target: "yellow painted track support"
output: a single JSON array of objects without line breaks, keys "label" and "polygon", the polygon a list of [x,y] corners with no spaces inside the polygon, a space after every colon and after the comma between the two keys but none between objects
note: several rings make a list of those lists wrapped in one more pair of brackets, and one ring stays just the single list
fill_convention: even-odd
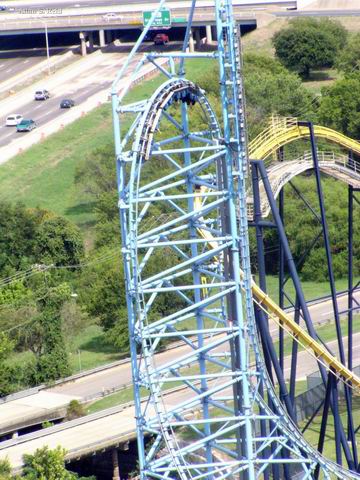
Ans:
[{"label": "yellow painted track support", "polygon": [[[360,392],[360,378],[352,372],[335,357],[330,354],[325,347],[315,340],[285,312],[264,292],[260,288],[255,282],[252,282],[252,291],[255,301],[268,312],[273,320],[274,320],[298,342],[307,349],[311,350],[316,358],[325,366],[334,371],[338,377]],[[214,248],[217,246],[213,240],[211,233],[205,230],[199,229],[200,235],[207,240],[210,247]],[[200,211],[202,196],[195,198],[195,209]],[[206,187],[200,187],[200,192],[204,192]]]},{"label": "yellow painted track support", "polygon": [[[277,149],[293,141],[303,138],[309,137],[309,128],[298,126],[296,118],[291,118],[273,117],[270,126],[266,129],[252,141],[249,144],[249,159],[263,160],[275,153]],[[314,130],[315,136],[323,138],[335,143],[359,155],[360,155],[360,142],[352,139],[336,131],[326,127],[315,125]]]}]

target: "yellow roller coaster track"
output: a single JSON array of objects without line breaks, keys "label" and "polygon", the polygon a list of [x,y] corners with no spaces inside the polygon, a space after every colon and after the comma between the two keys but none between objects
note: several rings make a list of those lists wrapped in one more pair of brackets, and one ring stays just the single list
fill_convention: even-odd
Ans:
[{"label": "yellow roller coaster track", "polygon": [[[293,141],[304,138],[309,137],[309,129],[303,126],[299,126],[297,118],[281,117],[272,117],[269,127],[257,136],[254,140],[249,143],[249,159],[264,160],[274,153],[281,147]],[[314,125],[314,132],[316,137],[324,138],[360,155],[360,142],[352,139],[336,131],[326,127]]]},{"label": "yellow roller coaster track", "polygon": [[[360,392],[360,378],[352,372],[335,357],[330,354],[325,347],[315,340],[285,312],[264,292],[260,288],[254,281],[252,284],[252,292],[255,300],[261,307],[265,309],[274,320],[295,339],[306,348],[312,351],[315,357],[324,365],[337,373],[335,374]],[[305,127],[299,127],[297,124],[297,119],[273,117],[270,127],[267,129],[251,142],[249,146],[249,157],[252,159],[265,159],[270,155],[276,152],[278,148],[292,141],[309,136],[309,130]],[[326,127],[314,126],[315,135],[328,139],[360,155],[360,143]],[[218,245],[214,243],[211,233],[205,230],[198,229],[203,238],[207,240],[210,247],[214,248]],[[195,209],[201,209],[202,196],[195,198]],[[200,187],[199,194],[204,191],[206,187]]]}]

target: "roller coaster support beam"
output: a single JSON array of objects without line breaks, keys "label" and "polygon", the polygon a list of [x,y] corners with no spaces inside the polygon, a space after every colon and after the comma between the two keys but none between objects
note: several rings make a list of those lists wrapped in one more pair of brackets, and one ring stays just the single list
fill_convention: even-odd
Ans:
[{"label": "roller coaster support beam", "polygon": [[[337,298],[337,296],[330,243],[328,228],[325,209],[324,198],[322,189],[320,169],[318,159],[316,141],[312,122],[299,122],[299,126],[308,126],[310,135],[311,148],[315,174],[320,211],[322,228],[326,254],[327,262],[327,266],[330,284],[333,309],[338,342],[340,360],[345,365],[346,361],[343,342]],[[350,426],[347,433],[350,434],[350,440],[352,445],[353,457],[356,466],[358,462],[356,442],[354,430],[350,394],[350,389],[346,384],[344,387],[348,419]],[[340,418],[335,413],[334,417],[335,429],[335,434],[340,428]],[[339,446],[336,440],[337,454],[337,463],[341,464],[341,451],[339,459]],[[336,408],[337,404],[334,400],[334,407]]]},{"label": "roller coaster support beam", "polygon": [[[360,191],[360,190],[350,185],[348,187],[348,367],[351,371],[353,367],[353,310],[359,307],[359,303],[354,298],[354,290],[358,287],[357,283],[354,287],[353,278],[353,257],[354,253],[353,242],[354,212],[354,200],[358,203],[355,194]],[[352,426],[349,418],[348,423],[348,439],[351,440],[351,434]],[[350,401],[350,408],[352,409],[352,390],[349,391]],[[355,301],[356,306],[353,305]]]},{"label": "roller coaster support beam", "polygon": [[[266,195],[267,195],[274,221],[277,226],[278,231],[284,250],[284,257],[290,273],[303,315],[303,317],[309,333],[312,338],[317,339],[316,332],[313,325],[301,286],[294,260],[292,256],[287,238],[285,232],[277,207],[271,187],[263,161],[253,160],[251,163],[258,166],[258,171],[263,182]],[[344,430],[340,421],[339,429],[340,431],[340,438],[347,463],[350,469],[354,471],[354,461],[351,454],[349,446],[347,442]],[[324,367],[319,363],[319,370],[325,386],[327,379],[327,374]],[[332,398],[331,405],[332,411],[335,417],[334,406],[334,398]]]},{"label": "roller coaster support beam", "polygon": [[[281,309],[284,309],[285,303],[284,289],[285,285],[284,253],[281,241],[279,239],[279,305]],[[279,325],[279,357],[280,365],[283,372],[284,370],[284,330]],[[278,199],[278,205],[280,217],[284,226],[284,188],[281,188]],[[284,158],[284,147],[280,147],[277,153],[277,157],[279,162],[283,162]]]},{"label": "roller coaster support beam", "polygon": [[[265,313],[260,309],[257,316],[259,318],[257,323],[262,341],[265,348],[266,356],[269,356],[273,365],[280,389],[280,397],[285,404],[289,414],[293,421],[296,421],[293,406],[290,401],[288,391],[284,379],[283,374],[269,331],[267,319]],[[266,293],[266,284],[265,261],[263,238],[261,227],[257,226],[256,228],[257,254],[258,263],[259,283],[261,289]],[[259,186],[258,166],[253,164],[252,165],[252,174],[254,205],[254,217],[255,225],[261,218],[261,212]],[[269,369],[269,373],[271,376],[271,364],[269,368],[268,360],[266,363]]]},{"label": "roller coaster support beam", "polygon": [[333,309],[340,357],[341,362],[345,365],[346,360],[345,357],[339,313],[335,283],[335,279],[333,270],[333,266],[329,235],[325,209],[324,199],[321,182],[321,177],[317,153],[317,147],[312,122],[299,122],[299,126],[305,126],[309,127],[312,156],[316,181],[317,191],[319,202],[321,222],[325,247],[327,263],[327,269],[329,277]]},{"label": "roller coaster support beam", "polygon": [[[348,187],[348,367],[351,371],[353,362],[352,360],[353,342],[353,298],[353,207],[354,207],[353,203],[354,197],[353,188],[350,184]],[[349,418],[348,420],[348,441],[351,437],[351,423]],[[350,405],[352,409],[352,393],[350,390]]]},{"label": "roller coaster support beam", "polygon": [[[331,395],[332,387],[332,383],[336,380],[332,373],[330,373],[327,380],[323,411],[322,415],[322,419],[319,438],[318,443],[318,450],[321,454],[323,451],[327,422],[330,404]],[[317,466],[314,473],[314,480],[318,480],[320,471],[319,466]]]}]

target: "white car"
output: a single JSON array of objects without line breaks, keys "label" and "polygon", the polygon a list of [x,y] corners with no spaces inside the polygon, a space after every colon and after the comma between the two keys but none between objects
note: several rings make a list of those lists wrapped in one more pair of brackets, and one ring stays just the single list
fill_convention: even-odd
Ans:
[{"label": "white car", "polygon": [[16,126],[23,120],[23,116],[19,114],[12,114],[6,117],[6,126]]},{"label": "white car", "polygon": [[119,20],[123,18],[123,16],[112,12],[113,13],[108,13],[104,15],[103,14],[103,19],[108,22],[112,21],[113,20]]}]

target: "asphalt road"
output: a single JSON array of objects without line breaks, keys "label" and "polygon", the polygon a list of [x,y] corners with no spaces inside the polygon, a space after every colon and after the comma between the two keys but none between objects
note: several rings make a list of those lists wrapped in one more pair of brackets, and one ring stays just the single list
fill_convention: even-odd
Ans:
[{"label": "asphalt road", "polygon": [[[81,108],[81,103],[97,93],[109,89],[124,59],[128,54],[129,47],[109,47],[109,51],[100,55],[97,62],[87,65],[82,63],[80,67],[75,62],[71,67],[71,71],[67,74],[65,80],[61,70],[50,78],[51,86],[48,86],[46,81],[41,82],[41,88],[47,89],[51,95],[50,99],[43,101],[34,101],[35,87],[27,90],[27,96],[20,92],[14,95],[14,107],[7,101],[0,104],[0,147],[8,145],[26,133],[18,133],[15,127],[6,127],[5,122],[8,115],[14,113],[22,114],[24,118],[30,118],[37,122],[38,126],[44,126],[49,122],[64,115],[69,109],[60,109],[60,103],[63,98],[72,98],[76,104],[75,108]],[[178,42],[171,42],[166,46],[166,50],[180,47]],[[149,44],[148,48],[153,49],[153,45]],[[21,100],[17,100],[21,93]],[[91,61],[91,55],[87,57]]]},{"label": "asphalt road", "polygon": [[[58,426],[51,427],[43,431],[16,438],[0,444],[0,459],[8,458],[13,468],[19,468],[22,464],[23,453],[29,454],[46,445],[50,448],[54,448],[59,444],[67,449],[67,459],[79,457],[81,453],[88,453],[116,444],[129,438],[134,438],[135,432],[135,416],[134,407],[131,406],[121,411],[117,407]],[[194,391],[189,388],[183,390],[162,395],[168,411],[194,396]],[[303,377],[313,371],[313,361],[307,352],[300,352],[298,359],[298,378]],[[154,417],[153,407],[149,406],[147,414],[149,418]],[[285,376],[289,370],[289,356],[285,362]],[[226,388],[218,392],[222,396],[232,392]],[[221,386],[222,380],[217,378],[212,385]],[[356,334],[356,341],[359,342],[360,334]],[[360,360],[360,349],[358,349],[357,359]]]},{"label": "asphalt road", "polygon": [[[111,390],[121,385],[131,383],[132,379],[130,362],[115,367],[75,381],[75,382],[58,386],[49,390],[52,392],[83,397],[89,396],[102,391]],[[328,323],[333,317],[331,300],[327,300],[323,302],[309,307],[313,321],[316,326]],[[309,359],[305,361],[297,361],[301,366],[298,373],[302,377],[316,370],[316,363],[306,351],[300,355],[305,356]],[[178,356],[189,347],[182,347],[179,349],[173,349],[158,354],[157,361],[158,365],[170,362],[174,355]],[[360,349],[355,347],[360,344],[360,333],[353,336],[354,348],[354,356],[353,365],[360,365]],[[270,330],[275,340],[277,338],[278,326],[274,324],[270,324]],[[339,303],[340,309],[344,306],[347,301],[346,296],[339,296]],[[330,342],[329,344],[334,353],[337,354],[336,342]],[[356,298],[360,301],[360,292],[357,292]]]},{"label": "asphalt road", "polygon": [[119,68],[120,63],[124,55],[112,53],[103,55],[99,59],[99,63],[81,71],[80,73],[74,68],[74,75],[62,82],[61,72],[57,73],[57,79],[56,86],[51,88],[47,88],[46,81],[42,82],[44,88],[48,89],[51,95],[50,99],[43,101],[34,101],[34,95],[35,89],[29,93],[28,100],[21,105],[16,105],[13,111],[2,112],[0,119],[0,147],[7,145],[13,140],[18,139],[20,135],[26,135],[26,133],[17,133],[15,127],[5,127],[6,116],[12,113],[18,113],[24,116],[24,118],[30,118],[36,121],[38,125],[43,125],[52,120],[64,114],[68,110],[59,108],[60,103],[63,98],[70,98],[74,100],[78,106],[89,97],[104,89],[109,88],[116,73]]},{"label": "asphalt road", "polygon": [[[0,83],[32,67],[46,59],[46,49],[40,48],[35,48],[30,50],[0,50]],[[50,56],[56,55],[59,56],[69,51],[63,47],[50,47]]]}]

